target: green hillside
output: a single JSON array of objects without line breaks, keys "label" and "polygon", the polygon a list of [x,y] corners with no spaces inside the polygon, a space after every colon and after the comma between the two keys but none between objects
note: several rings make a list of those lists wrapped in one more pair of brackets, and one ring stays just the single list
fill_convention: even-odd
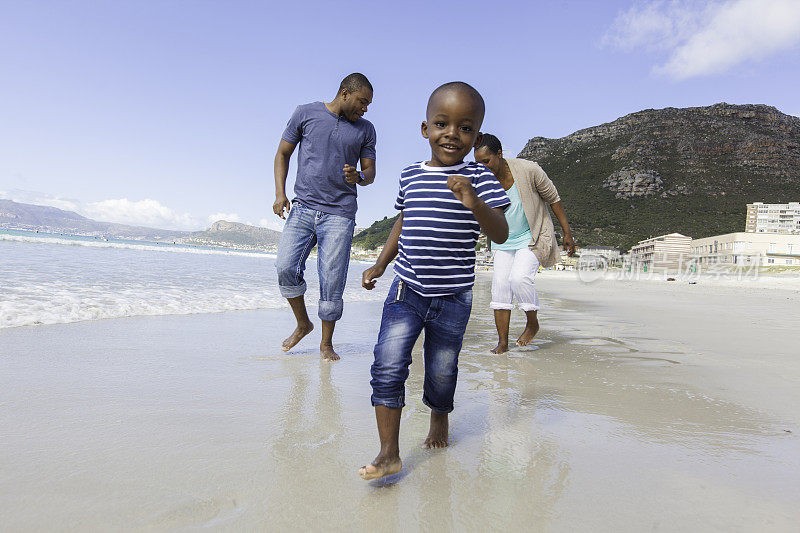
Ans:
[{"label": "green hillside", "polygon": [[375,222],[368,228],[357,234],[353,240],[353,246],[364,249],[374,249],[385,244],[387,238],[395,222],[399,218],[399,214],[391,218],[385,217],[381,220]]}]

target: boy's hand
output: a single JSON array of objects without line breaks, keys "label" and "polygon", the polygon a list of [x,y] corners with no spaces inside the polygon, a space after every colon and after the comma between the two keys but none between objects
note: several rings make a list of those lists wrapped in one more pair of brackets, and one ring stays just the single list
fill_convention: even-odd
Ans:
[{"label": "boy's hand", "polygon": [[289,201],[285,195],[283,196],[278,196],[275,201],[273,205],[273,212],[281,218],[285,220],[284,208],[287,214],[290,210],[291,205]]},{"label": "boy's hand", "polygon": [[385,272],[385,267],[380,266],[376,264],[366,270],[362,274],[362,285],[366,290],[371,290],[375,287],[376,279],[380,277]]},{"label": "boy's hand", "polygon": [[480,201],[475,190],[472,185],[471,181],[468,177],[460,175],[452,175],[448,177],[447,186],[454,194],[457,199],[466,207],[471,210],[473,210],[478,206]]},{"label": "boy's hand", "polygon": [[350,166],[349,164],[345,164],[344,169],[345,179],[347,183],[352,184],[357,184],[361,179],[361,174],[357,171],[355,166]]}]

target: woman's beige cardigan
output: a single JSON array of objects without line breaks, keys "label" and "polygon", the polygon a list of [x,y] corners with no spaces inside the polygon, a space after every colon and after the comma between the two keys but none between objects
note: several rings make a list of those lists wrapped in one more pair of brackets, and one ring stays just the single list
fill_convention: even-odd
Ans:
[{"label": "woman's beige cardigan", "polygon": [[537,163],[523,159],[505,158],[508,165],[521,198],[523,209],[530,227],[532,238],[529,247],[535,254],[541,266],[546,268],[554,265],[560,261],[560,252],[556,240],[554,226],[549,211],[548,206],[560,200],[557,189],[541,167]]}]

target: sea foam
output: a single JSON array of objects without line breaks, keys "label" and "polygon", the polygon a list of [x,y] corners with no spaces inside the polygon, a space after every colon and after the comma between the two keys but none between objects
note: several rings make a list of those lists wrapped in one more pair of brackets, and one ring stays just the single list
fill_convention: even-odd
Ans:
[{"label": "sea foam", "polygon": [[[274,255],[256,252],[197,249],[164,245],[111,242],[80,239],[0,234],[0,328],[41,325],[126,317],[224,312],[236,310],[274,309],[288,306],[278,290]],[[361,265],[352,262],[344,296],[345,302],[381,300],[386,290],[365,291],[360,285]],[[305,277],[308,283],[307,301],[310,308],[316,305],[319,293],[315,259],[310,257]]]}]

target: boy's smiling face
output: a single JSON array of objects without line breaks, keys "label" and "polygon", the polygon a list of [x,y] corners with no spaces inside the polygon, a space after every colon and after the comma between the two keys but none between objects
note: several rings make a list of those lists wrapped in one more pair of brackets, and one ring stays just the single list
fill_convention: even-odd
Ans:
[{"label": "boy's smiling face", "polygon": [[462,163],[464,158],[479,141],[479,130],[483,121],[484,109],[482,103],[472,94],[462,89],[454,88],[436,92],[431,98],[427,111],[427,120],[423,122],[421,128],[423,137],[429,139],[432,152],[430,166],[452,166]]}]

